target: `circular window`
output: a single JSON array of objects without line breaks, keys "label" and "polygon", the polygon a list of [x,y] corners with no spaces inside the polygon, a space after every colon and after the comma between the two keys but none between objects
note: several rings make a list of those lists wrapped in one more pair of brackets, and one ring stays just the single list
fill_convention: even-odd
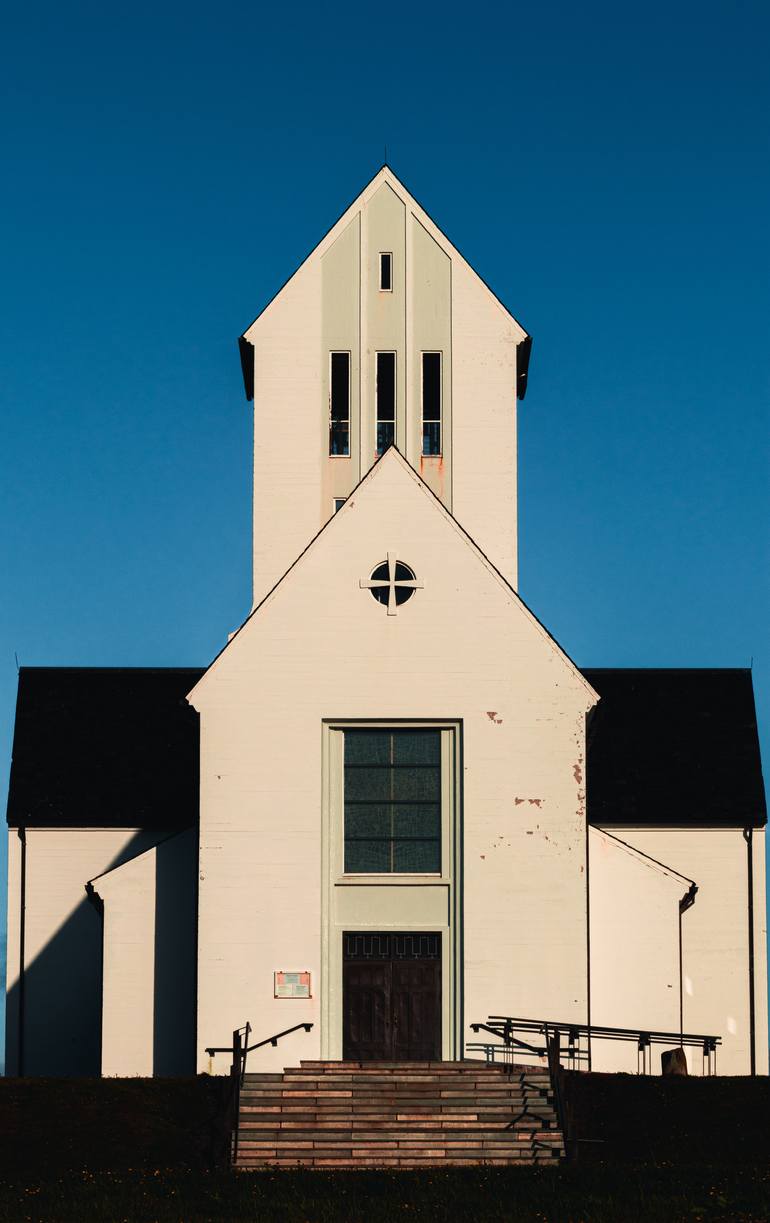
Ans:
[{"label": "circular window", "polygon": [[399,561],[392,562],[384,561],[375,567],[371,574],[370,581],[370,588],[372,596],[380,603],[388,605],[392,597],[397,605],[403,604],[414,594],[416,579],[415,574],[410,567]]}]

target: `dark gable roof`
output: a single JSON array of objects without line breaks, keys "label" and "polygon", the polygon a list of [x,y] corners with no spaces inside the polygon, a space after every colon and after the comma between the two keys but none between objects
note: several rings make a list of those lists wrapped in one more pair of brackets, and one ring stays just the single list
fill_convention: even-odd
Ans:
[{"label": "dark gable roof", "polygon": [[[73,827],[97,826],[182,828],[197,820],[199,779],[199,716],[184,700],[205,669],[22,668],[20,672],[7,819],[12,826]],[[622,825],[671,824],[764,825],[766,815],[751,674],[748,670],[588,669],[582,673],[602,698],[589,717],[587,779],[589,822]]]},{"label": "dark gable roof", "polygon": [[67,827],[95,826],[181,828],[197,821],[199,780],[199,715],[184,700],[204,669],[20,668],[7,816],[10,826]]},{"label": "dark gable roof", "polygon": [[687,825],[760,826],[767,820],[751,671],[743,669],[583,669],[583,673],[602,699],[589,717],[587,769],[588,818],[594,824],[644,825],[651,824]]}]

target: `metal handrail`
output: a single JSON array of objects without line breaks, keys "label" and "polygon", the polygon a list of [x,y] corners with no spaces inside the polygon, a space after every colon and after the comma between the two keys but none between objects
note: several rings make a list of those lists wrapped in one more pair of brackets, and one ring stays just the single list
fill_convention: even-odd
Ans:
[{"label": "metal handrail", "polygon": [[[551,1038],[556,1034],[567,1037],[566,1057],[574,1069],[579,1061],[590,1061],[590,1053],[580,1048],[580,1041],[584,1036],[589,1042],[593,1038],[636,1042],[638,1055],[637,1068],[639,1073],[648,1073],[651,1069],[651,1045],[656,1044],[676,1045],[702,1049],[704,1074],[716,1074],[716,1051],[722,1041],[721,1037],[713,1034],[675,1033],[649,1029],[630,1029],[597,1025],[588,1025],[566,1021],[537,1020],[506,1016],[490,1016],[485,1023],[474,1023],[469,1026],[474,1032],[485,1031],[501,1039],[505,1049],[521,1049],[540,1057],[548,1056]],[[543,1035],[544,1046],[532,1044],[515,1036],[514,1032]],[[487,1050],[493,1053],[495,1045],[481,1045]]]},{"label": "metal handrail", "polygon": [[253,1044],[249,1045],[248,1040],[253,1028],[248,1021],[245,1025],[233,1031],[232,1045],[225,1047],[206,1047],[205,1051],[211,1058],[218,1053],[227,1052],[233,1054],[230,1071],[231,1085],[229,1108],[231,1124],[231,1158],[233,1163],[237,1161],[239,1134],[240,1106],[240,1091],[246,1074],[246,1061],[248,1053],[267,1045],[276,1047],[280,1039],[299,1030],[310,1032],[314,1025],[311,1021],[300,1023]]}]

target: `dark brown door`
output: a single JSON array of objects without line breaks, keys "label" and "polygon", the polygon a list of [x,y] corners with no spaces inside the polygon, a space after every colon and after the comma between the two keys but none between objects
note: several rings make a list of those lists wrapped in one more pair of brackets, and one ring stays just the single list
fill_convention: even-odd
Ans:
[{"label": "dark brown door", "polygon": [[398,933],[346,932],[343,936],[343,1057],[347,1060],[370,1061],[432,1061],[441,1058],[441,933],[411,932]]}]

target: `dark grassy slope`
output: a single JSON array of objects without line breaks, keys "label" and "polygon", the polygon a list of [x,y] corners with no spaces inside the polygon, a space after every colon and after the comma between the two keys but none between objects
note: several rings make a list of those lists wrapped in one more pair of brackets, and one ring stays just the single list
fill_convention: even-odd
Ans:
[{"label": "dark grassy slope", "polygon": [[598,1161],[613,1164],[667,1164],[702,1167],[715,1163],[731,1166],[749,1163],[770,1166],[770,1078],[762,1077],[669,1078],[605,1074],[564,1073],[565,1095],[579,1161]]},{"label": "dark grassy slope", "polygon": [[631,1223],[767,1223],[770,1204],[766,1170],[627,1169],[594,1167],[561,1169],[458,1169],[434,1172],[269,1172],[237,1175],[186,1173],[90,1173],[22,1185],[0,1185],[0,1220],[4,1223],[395,1223]]},{"label": "dark grassy slope", "polygon": [[285,1173],[233,1174],[214,1167],[215,1156],[222,1153],[223,1080],[0,1080],[0,1223],[258,1223],[362,1223],[390,1223],[398,1219],[435,1223],[622,1223],[767,1223],[770,1215],[770,1080],[725,1079],[680,1081],[604,1075],[567,1076],[566,1088],[580,1138],[604,1138],[602,1143],[580,1143],[578,1164],[561,1169],[465,1169],[412,1173]]},{"label": "dark grassy slope", "polygon": [[197,1079],[0,1079],[0,1177],[53,1177],[80,1170],[154,1170],[158,1168],[210,1168],[221,1154],[227,1137],[223,1131],[226,1079],[201,1077]]}]

